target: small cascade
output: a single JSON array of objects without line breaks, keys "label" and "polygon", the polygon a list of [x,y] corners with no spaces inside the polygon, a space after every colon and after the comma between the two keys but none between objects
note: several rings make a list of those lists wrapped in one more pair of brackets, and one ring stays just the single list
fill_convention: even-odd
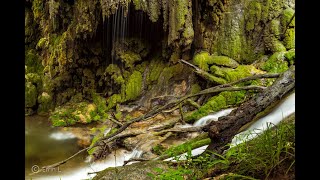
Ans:
[{"label": "small cascade", "polygon": [[[293,93],[287,97],[278,105],[266,116],[261,118],[254,123],[246,130],[236,135],[232,140],[230,148],[239,144],[252,139],[256,137],[267,129],[271,127],[280,123],[281,121],[295,112],[295,93]],[[209,123],[208,121],[217,120],[219,117],[228,115],[234,108],[228,108],[230,109],[225,109],[213,114],[203,117],[196,122],[195,122],[193,126],[200,126]],[[198,155],[204,152],[208,145],[207,145],[191,150],[191,155],[194,156]],[[179,160],[185,160],[188,153],[184,153],[178,156]],[[175,161],[173,157],[163,160],[165,161]]]},{"label": "small cascade", "polygon": [[231,146],[232,147],[239,144],[252,139],[256,137],[267,129],[273,127],[273,126],[278,124],[284,119],[295,112],[295,93],[293,93],[290,95],[276,107],[267,116],[263,117],[254,123],[246,130],[238,134],[232,139]]},{"label": "small cascade", "polygon": [[229,109],[225,109],[217,112],[213,114],[211,114],[201,118],[194,123],[194,124],[192,125],[196,127],[205,125],[211,122],[212,121],[217,121],[219,117],[225,116],[231,113],[231,111],[235,109],[236,108],[227,108]]}]

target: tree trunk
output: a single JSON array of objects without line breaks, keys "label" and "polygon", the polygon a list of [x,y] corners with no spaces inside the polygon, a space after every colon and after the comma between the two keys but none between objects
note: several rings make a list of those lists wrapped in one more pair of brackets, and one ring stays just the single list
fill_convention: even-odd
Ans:
[{"label": "tree trunk", "polygon": [[234,136],[238,133],[238,131],[241,127],[249,122],[260,112],[264,110],[274,102],[280,99],[291,90],[295,88],[295,66],[291,66],[288,70],[281,75],[271,86],[267,88],[263,91],[259,93],[249,100],[245,102],[227,116],[220,117],[218,121],[213,121],[207,125],[204,129],[204,131],[208,131],[211,142],[207,149],[221,154],[224,150],[228,148],[227,144],[229,144]]}]

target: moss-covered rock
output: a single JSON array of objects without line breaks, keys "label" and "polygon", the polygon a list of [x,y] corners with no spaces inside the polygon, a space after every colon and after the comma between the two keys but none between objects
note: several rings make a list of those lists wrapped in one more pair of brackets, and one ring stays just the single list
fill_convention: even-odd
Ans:
[{"label": "moss-covered rock", "polygon": [[195,64],[200,68],[206,71],[210,70],[209,69],[209,68],[208,64],[212,64],[211,59],[211,57],[209,53],[204,51],[203,52],[197,53],[193,58],[193,60],[194,64]]},{"label": "moss-covered rock", "polygon": [[32,107],[36,105],[37,97],[37,90],[35,86],[36,85],[34,85],[30,82],[26,82],[25,87],[25,107]]},{"label": "moss-covered rock", "polygon": [[56,107],[54,111],[52,112],[50,116],[50,120],[52,121],[53,126],[66,126],[73,125],[77,123],[87,124],[93,121],[100,121],[105,120],[108,116],[107,111],[106,100],[102,97],[95,93],[91,92],[92,94],[93,103],[92,103],[85,101],[79,102],[69,101],[69,102],[62,106]]},{"label": "moss-covered rock", "polygon": [[212,55],[211,58],[212,65],[213,64],[223,66],[224,66],[232,68],[235,68],[240,65],[234,60],[226,56],[216,56]]},{"label": "moss-covered rock", "polygon": [[[295,25],[295,18],[293,16],[295,11],[291,8],[286,8],[286,9],[282,11],[281,18],[281,25],[284,29],[288,24],[289,26],[290,27],[294,27]],[[292,17],[293,17],[293,19],[289,25],[289,23]]]},{"label": "moss-covered rock", "polygon": [[291,49],[284,54],[286,55],[284,55],[287,60],[288,60],[289,64],[289,65],[293,65],[295,61],[295,49]]},{"label": "moss-covered rock", "polygon": [[213,64],[228,67],[235,68],[240,65],[234,60],[226,56],[221,56],[211,55],[207,52],[203,51],[195,55],[193,59],[194,64],[195,64],[200,68],[206,71],[210,70],[209,69],[209,65],[211,65]]},{"label": "moss-covered rock", "polygon": [[53,107],[52,96],[51,97],[48,93],[44,92],[42,94],[38,96],[38,101],[39,105],[37,111],[38,114],[46,114],[50,111],[48,110],[52,110]]},{"label": "moss-covered rock", "polygon": [[133,64],[142,60],[141,59],[140,55],[131,51],[124,51],[126,52],[122,52],[120,55],[120,58],[124,63],[126,67],[131,68],[135,65]]},{"label": "moss-covered rock", "polygon": [[280,73],[286,71],[288,68],[288,63],[289,62],[285,61],[285,52],[277,52],[270,56],[269,59],[262,65],[261,69],[271,73]]}]

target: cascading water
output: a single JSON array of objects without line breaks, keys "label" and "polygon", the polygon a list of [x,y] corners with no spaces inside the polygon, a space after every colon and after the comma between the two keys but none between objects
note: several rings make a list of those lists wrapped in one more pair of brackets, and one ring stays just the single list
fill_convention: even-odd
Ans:
[{"label": "cascading water", "polygon": [[[259,119],[255,122],[246,130],[236,135],[232,140],[230,148],[239,144],[252,139],[256,137],[267,129],[271,127],[280,123],[281,121],[295,112],[295,93],[292,93],[287,97],[272,110],[269,114],[264,117]],[[209,123],[208,121],[217,120],[220,116],[225,116],[231,113],[232,108],[228,109],[222,110],[214,114],[205,116],[197,121],[193,126],[200,126]],[[192,157],[198,155],[204,152],[209,145],[207,145],[191,150]],[[187,153],[184,153],[176,157],[182,160],[186,159]],[[176,161],[172,159],[174,158],[169,158],[164,161]]]}]

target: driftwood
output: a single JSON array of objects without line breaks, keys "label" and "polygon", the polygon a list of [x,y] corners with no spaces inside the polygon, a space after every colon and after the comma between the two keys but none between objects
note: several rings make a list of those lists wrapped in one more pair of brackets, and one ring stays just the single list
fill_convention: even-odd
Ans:
[{"label": "driftwood", "polygon": [[[179,99],[171,101],[164,105],[158,108],[153,109],[145,114],[129,121],[123,124],[116,132],[112,134],[102,138],[91,146],[83,149],[79,151],[70,157],[60,162],[47,166],[42,167],[43,170],[60,166],[70,160],[77,155],[81,153],[91,149],[95,147],[100,146],[104,147],[108,142],[121,138],[132,136],[135,134],[128,134],[118,135],[131,125],[133,123],[146,120],[151,118],[164,111],[170,108],[177,106],[184,101],[192,97],[221,92],[225,91],[229,91],[252,90],[256,90],[261,91],[266,88],[262,86],[256,86],[234,87],[230,87],[242,82],[258,79],[265,78],[276,78],[280,76],[280,74],[260,74],[241,79],[237,81],[225,84],[220,85],[203,90],[198,93],[185,96],[181,97],[176,97]],[[175,129],[170,132],[176,131]],[[114,123],[120,125],[120,123]]]},{"label": "driftwood", "polygon": [[241,127],[249,122],[260,112],[264,110],[274,102],[280,99],[289,92],[294,89],[295,85],[295,66],[291,66],[288,70],[281,75],[273,84],[262,92],[259,93],[249,100],[245,102],[236,109],[232,111],[229,115],[221,117],[217,121],[213,121],[208,124],[203,130],[208,132],[211,139],[211,142],[207,149],[207,150],[214,151],[218,153],[222,153],[228,146],[232,139],[237,133]]}]

